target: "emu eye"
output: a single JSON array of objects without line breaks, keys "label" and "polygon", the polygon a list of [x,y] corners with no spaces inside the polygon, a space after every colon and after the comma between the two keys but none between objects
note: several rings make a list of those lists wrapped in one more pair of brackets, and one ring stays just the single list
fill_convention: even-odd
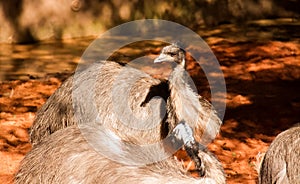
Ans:
[{"label": "emu eye", "polygon": [[176,56],[176,53],[170,53],[168,54],[172,57]]}]

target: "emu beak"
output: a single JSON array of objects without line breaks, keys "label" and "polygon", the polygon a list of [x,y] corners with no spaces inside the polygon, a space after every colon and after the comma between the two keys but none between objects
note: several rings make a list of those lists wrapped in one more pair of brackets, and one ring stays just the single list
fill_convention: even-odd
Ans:
[{"label": "emu beak", "polygon": [[[173,57],[170,56],[165,54],[160,54],[154,61],[154,63],[158,63],[167,62],[171,63],[175,62]],[[176,63],[181,66],[185,69],[186,67],[186,62],[184,58],[183,58],[181,62],[180,63]],[[175,64],[174,66],[176,66]]]},{"label": "emu beak", "polygon": [[160,54],[154,61],[154,63],[167,62],[173,61],[172,60],[173,58],[169,56],[164,54]]}]

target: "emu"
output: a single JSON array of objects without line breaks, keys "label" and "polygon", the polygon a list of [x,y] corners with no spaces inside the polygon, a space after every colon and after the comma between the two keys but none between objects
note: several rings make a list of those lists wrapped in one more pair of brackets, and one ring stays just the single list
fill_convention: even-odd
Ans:
[{"label": "emu", "polygon": [[[15,178],[16,183],[35,183],[39,182],[66,183],[76,182],[81,183],[151,183],[155,182],[162,183],[225,183],[225,177],[220,163],[205,147],[200,144],[202,134],[207,127],[212,126],[212,136],[217,133],[221,122],[208,102],[204,100],[187,85],[184,76],[185,60],[184,55],[177,57],[185,52],[176,45],[172,45],[163,49],[159,57],[159,62],[172,60],[162,60],[162,56],[169,55],[179,64],[175,66],[170,78],[167,82],[155,79],[135,69],[127,68],[113,62],[96,63],[78,74],[79,82],[74,84],[72,89],[73,76],[68,79],[62,85],[48,100],[38,113],[31,130],[31,139],[34,147],[26,156],[22,162],[20,169]],[[129,89],[128,101],[132,112],[143,119],[152,111],[152,121],[158,123],[148,131],[138,131],[122,124],[116,114],[112,113],[113,106],[112,91],[121,93]],[[195,163],[201,178],[196,179],[188,175],[180,162],[173,158],[162,160],[143,166],[136,162],[150,159],[170,150],[176,150],[182,141],[184,148]],[[86,104],[75,103],[75,112],[79,111],[84,118],[76,117],[72,105],[72,90],[77,94],[78,100],[84,95],[95,97],[96,110],[85,109],[85,105],[90,105],[91,101]],[[115,157],[120,157],[125,163],[110,159],[98,153],[92,145],[90,140],[95,143]],[[158,144],[152,149],[142,149],[141,144],[155,143],[163,139],[170,140],[162,145]],[[127,103],[119,103],[121,116],[126,115],[123,110]],[[161,117],[161,108],[166,105],[168,115]],[[95,88],[94,94],[90,94],[90,88],[92,84],[100,85]],[[164,104],[153,96],[160,96],[168,102]],[[128,149],[128,144],[135,145],[133,151]],[[135,82],[131,83],[130,77],[137,78]],[[88,118],[91,122],[85,123]],[[168,52],[170,48],[174,53]],[[134,159],[128,159],[131,155]],[[133,165],[127,165],[132,161]],[[209,117],[212,121],[207,121]]]},{"label": "emu", "polygon": [[300,154],[300,124],[297,125],[279,134],[271,144],[263,158],[259,171],[259,184],[268,184],[272,183],[273,184],[277,183],[284,184],[300,184],[300,160],[299,162]]},{"label": "emu", "polygon": [[[120,157],[137,157],[142,159],[146,159],[160,152],[164,152],[165,148],[159,146],[146,152],[138,151],[133,155],[122,148],[127,143],[119,139],[115,139],[116,134],[108,130],[110,132],[102,132],[103,128],[99,130],[95,127],[84,125],[79,129],[76,124],[57,131],[47,137],[33,148],[25,157],[22,161],[19,171],[15,176],[15,184],[43,183],[101,183],[105,184],[116,183],[141,183],[146,184],[158,183],[187,184],[191,183],[200,184],[213,184],[211,183],[221,184],[225,183],[225,176],[221,165],[213,155],[198,143],[191,137],[187,139],[185,135],[193,130],[185,123],[181,121],[170,134],[171,139],[173,143],[184,141],[185,148],[189,147],[201,161],[202,168],[201,172],[202,177],[198,178],[192,177],[184,167],[181,162],[172,157],[160,161],[145,165],[128,165],[113,161],[95,150],[86,140],[82,134],[82,131],[88,132],[89,135],[95,138],[97,143],[103,143],[103,141],[109,141],[109,147],[103,147],[103,149],[108,148],[115,148],[110,150],[112,154],[116,154]],[[194,145],[192,148],[186,145]]]},{"label": "emu", "polygon": [[[138,137],[137,143],[152,143],[157,142],[165,138],[172,129],[177,125],[180,120],[186,120],[194,130],[196,140],[205,142],[205,139],[211,140],[218,132],[222,122],[218,117],[211,104],[204,99],[191,89],[188,83],[187,73],[185,71],[185,52],[174,43],[162,49],[160,56],[154,62],[173,62],[178,64],[174,68],[168,81],[163,81],[155,79],[139,70],[123,66],[115,62],[107,61],[96,63],[79,73],[76,77],[77,83],[73,85],[74,75],[66,80],[47,101],[37,113],[36,117],[30,130],[30,138],[33,145],[37,144],[44,138],[58,130],[81,122],[85,123],[87,118],[90,123],[92,118],[104,123],[106,127],[118,134],[124,141],[130,141]],[[134,115],[142,119],[150,118],[157,125],[149,131],[138,131],[127,126],[120,122],[119,117],[122,118],[122,114],[114,113],[113,104],[114,99],[110,96],[114,88],[119,95],[130,88],[130,95],[127,97],[122,96],[118,99],[128,98],[128,103]],[[96,85],[93,98],[97,106],[97,112],[90,112],[87,110],[81,114],[86,117],[84,121],[82,117],[75,118],[73,104],[80,111],[84,111],[82,107],[85,102],[80,103],[80,95],[86,95],[90,93],[89,87],[78,89],[82,86],[89,86],[90,79],[94,79]],[[160,96],[167,102],[166,107],[167,115],[162,118],[161,111],[165,107],[163,103],[157,99],[151,98],[155,96]],[[72,89],[74,94],[78,94],[79,103],[73,101],[72,96]],[[126,103],[118,103],[117,109],[126,109],[121,105]],[[128,86],[132,78],[139,79]],[[136,123],[130,119],[126,122]],[[117,111],[126,114],[122,110]],[[149,117],[149,112],[153,112]],[[145,123],[145,127],[149,126]],[[117,129],[122,131],[114,131]]]},{"label": "emu", "polygon": [[188,73],[185,70],[186,66],[185,55],[185,51],[176,44],[172,44],[163,48],[159,57],[155,59],[154,63],[166,62],[170,62],[173,67],[173,71],[170,76],[168,80],[169,85],[170,95],[167,102],[168,116],[167,120],[170,126],[171,130],[179,121],[184,119],[192,127],[194,127],[195,135],[196,140],[205,144],[209,143],[218,134],[220,127],[222,123],[211,104],[202,97],[192,89],[190,84],[192,83],[191,79],[188,77]]}]

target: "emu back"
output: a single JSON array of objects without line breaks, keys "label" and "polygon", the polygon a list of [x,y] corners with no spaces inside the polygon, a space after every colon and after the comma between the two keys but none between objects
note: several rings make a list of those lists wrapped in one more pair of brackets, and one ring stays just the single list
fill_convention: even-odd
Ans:
[{"label": "emu back", "polygon": [[259,179],[260,184],[280,183],[285,184],[300,184],[300,129],[300,125],[291,128],[279,134],[271,144],[264,157],[260,168]]},{"label": "emu back", "polygon": [[[43,139],[56,131],[78,123],[92,122],[94,123],[103,122],[110,130],[119,129],[117,132],[119,136],[125,140],[131,140],[138,136],[146,143],[156,142],[161,139],[162,134],[166,135],[167,131],[160,134],[151,132],[133,130],[127,127],[119,120],[121,115],[117,115],[114,111],[113,105],[120,105],[122,104],[113,104],[112,91],[115,86],[118,95],[122,95],[125,89],[124,85],[129,83],[132,78],[137,79],[131,87],[128,97],[128,104],[123,104],[129,106],[136,117],[144,119],[152,113],[154,118],[153,121],[157,121],[157,126],[152,129],[156,132],[162,132],[162,120],[159,116],[161,108],[161,104],[154,99],[156,103],[150,103],[152,96],[148,95],[160,96],[167,100],[168,90],[168,85],[162,85],[160,80],[155,79],[139,70],[128,67],[127,69],[116,62],[108,62],[96,63],[79,73],[68,78],[50,97],[37,113],[36,117],[30,130],[30,138],[33,145],[37,144]],[[97,105],[95,109],[87,108],[90,104],[81,99],[92,92],[94,93],[92,97]],[[76,118],[74,108],[75,105],[77,111],[81,111],[82,116]],[[94,86],[83,86],[88,83],[92,79],[96,80]],[[74,103],[74,92],[78,96],[78,100]],[[76,76],[77,83],[74,83],[74,76]],[[149,108],[154,104],[154,108]],[[118,77],[122,75],[125,77]],[[95,89],[89,89],[93,87]],[[121,108],[118,106],[117,109]],[[97,117],[97,122],[95,122]]]},{"label": "emu back", "polygon": [[[57,131],[51,135],[47,137],[32,149],[25,157],[22,161],[18,172],[15,177],[15,184],[22,184],[53,183],[86,183],[84,184],[97,183],[107,184],[114,183],[128,183],[137,184],[141,183],[145,184],[160,183],[185,184],[195,183],[196,184],[207,184],[216,183],[221,184],[225,183],[225,177],[221,165],[215,157],[208,152],[199,151],[199,157],[205,167],[205,175],[201,178],[193,178],[183,167],[181,162],[176,160],[172,157],[165,160],[142,166],[125,165],[115,162],[95,151],[82,135],[80,131],[85,128],[90,130],[92,134],[97,132],[96,128],[84,127],[79,128],[75,125]],[[141,155],[146,159],[159,149],[154,149],[146,154]]]}]

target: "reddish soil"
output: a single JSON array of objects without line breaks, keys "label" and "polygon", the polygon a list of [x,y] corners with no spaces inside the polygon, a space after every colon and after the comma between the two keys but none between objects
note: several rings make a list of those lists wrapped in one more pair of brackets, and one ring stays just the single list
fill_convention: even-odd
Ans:
[{"label": "reddish soil", "polygon": [[[240,41],[229,39],[219,39],[207,38],[208,43],[217,57],[225,76],[227,91],[226,101],[227,107],[220,134],[208,147],[220,160],[226,172],[228,183],[256,183],[257,179],[256,165],[258,154],[265,152],[276,135],[300,121],[300,41],[296,39],[289,40],[283,39],[250,40]],[[68,74],[58,74],[32,80],[18,80],[2,82],[0,84],[0,183],[12,183],[13,174],[17,171],[20,160],[32,148],[28,141],[28,130],[31,125],[36,112],[46,100],[59,86]],[[201,76],[197,78],[199,69],[195,63],[189,62],[188,69],[198,88],[204,90],[200,93],[207,97],[205,90],[200,83]]]}]

